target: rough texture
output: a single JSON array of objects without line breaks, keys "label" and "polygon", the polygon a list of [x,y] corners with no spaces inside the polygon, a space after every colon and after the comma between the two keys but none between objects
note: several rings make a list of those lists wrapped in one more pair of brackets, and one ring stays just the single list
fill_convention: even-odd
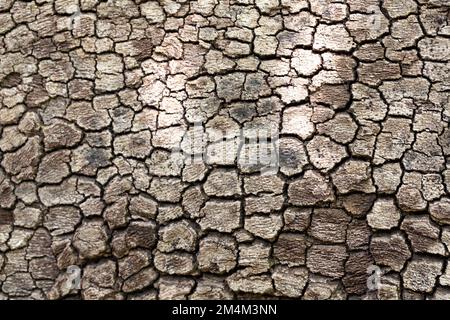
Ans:
[{"label": "rough texture", "polygon": [[[450,7],[446,0],[113,0],[0,0],[0,299],[210,299],[283,298],[310,299],[450,299],[450,271],[448,263],[450,252]],[[380,276],[380,283],[373,287],[373,274]]]}]

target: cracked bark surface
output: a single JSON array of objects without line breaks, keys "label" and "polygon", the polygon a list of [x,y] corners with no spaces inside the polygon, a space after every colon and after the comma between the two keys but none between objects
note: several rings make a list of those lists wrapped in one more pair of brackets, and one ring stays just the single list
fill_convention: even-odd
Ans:
[{"label": "cracked bark surface", "polygon": [[[450,10],[449,0],[108,0],[0,0],[0,299],[249,299],[253,298],[338,299],[449,299],[450,273]],[[253,130],[268,129],[279,133],[279,171],[260,176],[257,169],[240,165],[241,154],[251,149],[223,139],[217,132],[237,133],[250,140]],[[187,163],[170,151],[178,148],[188,154],[207,153],[206,163]],[[376,291],[366,286],[371,265],[381,268],[381,282]],[[200,124],[207,137],[201,146],[189,144]],[[80,287],[72,287],[73,266],[80,269]],[[228,158],[217,157],[221,149],[233,150]]]}]

